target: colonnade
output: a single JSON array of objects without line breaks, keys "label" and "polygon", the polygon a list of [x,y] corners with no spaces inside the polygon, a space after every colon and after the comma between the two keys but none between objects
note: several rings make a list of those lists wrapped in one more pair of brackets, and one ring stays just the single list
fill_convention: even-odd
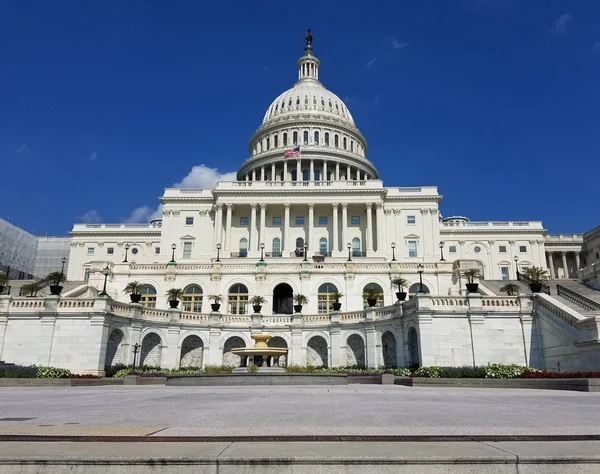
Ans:
[{"label": "colonnade", "polygon": [[[548,267],[550,271],[550,279],[561,278],[570,278],[573,273],[573,277],[575,277],[580,268],[580,257],[579,252],[557,251],[546,251],[548,263]],[[574,272],[570,272],[567,260],[568,254],[572,254],[570,253],[574,254],[574,258],[575,262]],[[560,254],[561,259],[560,266],[555,269],[554,260],[555,254]],[[559,275],[558,270],[562,268],[562,275]]]},{"label": "colonnade", "polygon": [[[279,163],[273,163],[254,168],[244,175],[244,181],[334,181],[346,180],[344,181],[356,180],[361,181],[374,178],[368,172],[355,166],[341,164],[337,161],[319,160],[312,159],[306,160],[297,159],[297,160],[288,159],[283,161],[282,167]],[[304,170],[308,171],[308,176],[304,176]],[[292,179],[294,169],[296,179]]]}]

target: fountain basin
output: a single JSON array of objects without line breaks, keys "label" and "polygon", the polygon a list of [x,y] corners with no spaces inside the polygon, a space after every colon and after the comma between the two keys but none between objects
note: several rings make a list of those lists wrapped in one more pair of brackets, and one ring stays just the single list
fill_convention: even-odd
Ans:
[{"label": "fountain basin", "polygon": [[249,373],[253,370],[253,366],[257,368],[256,371],[260,373],[280,373],[285,372],[285,369],[279,366],[279,358],[288,354],[288,348],[279,348],[269,347],[267,341],[273,336],[265,334],[255,334],[250,336],[255,342],[253,347],[231,349],[233,354],[240,356],[240,366],[233,370],[233,373]]}]

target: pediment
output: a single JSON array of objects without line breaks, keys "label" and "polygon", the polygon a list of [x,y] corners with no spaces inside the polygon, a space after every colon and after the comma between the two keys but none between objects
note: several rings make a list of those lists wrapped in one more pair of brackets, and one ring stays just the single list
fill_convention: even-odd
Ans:
[{"label": "pediment", "polygon": [[188,234],[188,235],[183,236],[179,239],[182,240],[195,240],[196,238],[197,237]]},{"label": "pediment", "polygon": [[420,238],[420,236],[416,234],[412,233],[414,234],[409,234],[404,236],[405,239],[416,239]]}]

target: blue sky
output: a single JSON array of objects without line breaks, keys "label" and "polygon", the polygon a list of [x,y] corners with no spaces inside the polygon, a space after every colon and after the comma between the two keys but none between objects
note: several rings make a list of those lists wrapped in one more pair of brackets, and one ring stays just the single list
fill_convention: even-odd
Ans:
[{"label": "blue sky", "polygon": [[167,1],[0,1],[0,209],[0,216],[38,234],[65,235],[76,221],[120,222],[146,220],[156,208],[163,189],[183,180],[196,165],[219,170],[200,168],[187,181],[202,182],[235,170],[248,156],[247,143],[273,99],[292,85],[296,78],[295,60],[302,54],[305,29],[313,29],[315,54],[321,59],[320,77],[325,86],[345,100],[369,145],[369,157],[388,186],[438,185],[443,215],[465,215],[474,220],[542,220],[551,233],[583,232],[600,223],[600,211],[590,203],[598,201],[600,134],[600,1],[459,0],[371,2],[347,0],[337,2]]}]

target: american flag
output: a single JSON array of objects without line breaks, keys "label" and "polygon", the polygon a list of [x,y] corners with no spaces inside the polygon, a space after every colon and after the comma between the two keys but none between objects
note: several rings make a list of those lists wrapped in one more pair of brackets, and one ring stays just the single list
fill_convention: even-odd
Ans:
[{"label": "american flag", "polygon": [[284,151],[284,158],[286,159],[296,157],[300,157],[300,146],[295,147],[295,148],[287,150]]}]

